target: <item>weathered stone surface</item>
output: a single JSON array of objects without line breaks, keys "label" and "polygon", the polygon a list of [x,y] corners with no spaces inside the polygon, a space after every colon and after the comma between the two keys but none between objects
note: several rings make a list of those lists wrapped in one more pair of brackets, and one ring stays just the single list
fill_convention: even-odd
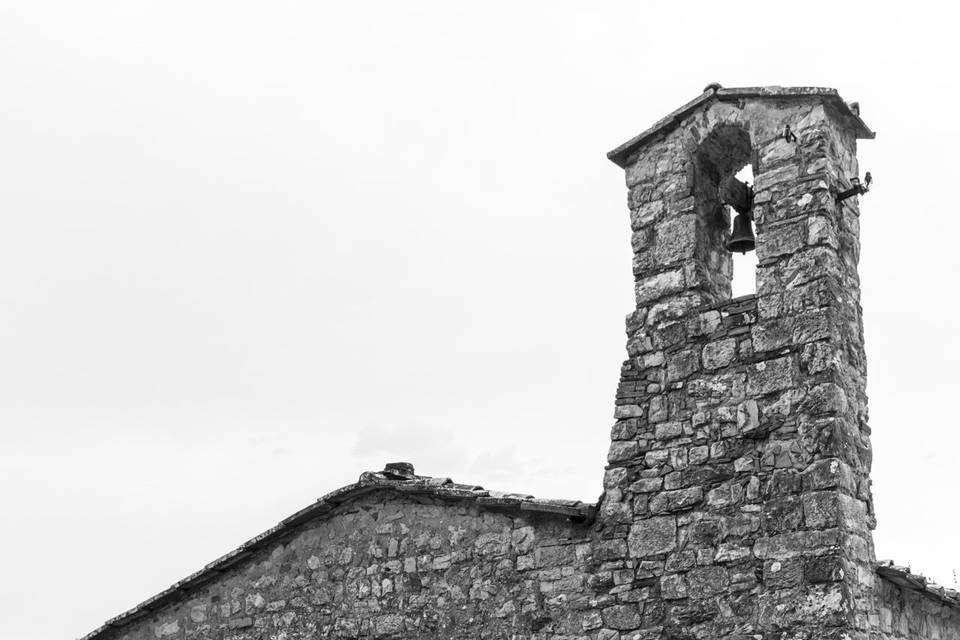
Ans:
[{"label": "weathered stone surface", "polygon": [[748,434],[756,430],[759,426],[759,411],[757,402],[753,399],[749,399],[737,406],[737,425],[740,433]]},{"label": "weathered stone surface", "polygon": [[812,463],[803,473],[803,487],[807,490],[818,490],[834,488],[841,488],[844,492],[852,494],[856,491],[856,481],[853,474],[853,470],[844,462],[835,458],[827,458]]},{"label": "weathered stone surface", "polygon": [[616,605],[604,609],[602,613],[603,622],[608,628],[619,630],[627,630],[634,629],[640,626],[642,622],[642,616],[635,605]]},{"label": "weathered stone surface", "polygon": [[654,253],[654,258],[659,265],[666,265],[681,261],[692,257],[696,246],[696,238],[697,220],[696,216],[691,214],[668,219],[661,224],[657,226]]},{"label": "weathered stone surface", "polygon": [[795,383],[793,375],[793,362],[790,356],[776,359],[759,362],[752,366],[748,373],[747,392],[755,396],[760,396],[792,387]]},{"label": "weathered stone surface", "polygon": [[759,260],[765,260],[779,256],[792,254],[806,245],[808,233],[808,226],[805,220],[798,222],[783,224],[771,228],[765,233],[757,238],[756,252]]},{"label": "weathered stone surface", "polygon": [[625,404],[623,405],[617,405],[615,408],[614,418],[618,420],[628,418],[642,417],[643,413],[643,407],[639,405]]},{"label": "weathered stone surface", "polygon": [[791,559],[777,560],[768,560],[764,562],[763,569],[763,581],[766,586],[772,589],[782,589],[795,587],[801,584],[804,578],[804,564],[802,559],[796,558]]},{"label": "weathered stone surface", "polygon": [[789,164],[774,170],[764,172],[756,176],[754,188],[756,192],[760,192],[786,182],[796,180],[799,175],[799,170],[797,166],[793,164]]},{"label": "weathered stone surface", "polygon": [[769,500],[764,503],[761,518],[763,530],[768,533],[778,533],[795,530],[800,526],[804,519],[803,506],[799,496],[785,496]]},{"label": "weathered stone surface", "polygon": [[751,329],[753,347],[756,352],[772,351],[793,345],[802,344],[824,339],[829,337],[831,332],[831,321],[827,314],[816,312],[810,312],[791,316],[783,316],[767,321],[758,324]]},{"label": "weathered stone surface", "polygon": [[737,341],[731,337],[706,344],[703,348],[702,356],[704,369],[719,369],[728,366],[733,360],[737,351]]},{"label": "weathered stone surface", "polygon": [[699,369],[699,354],[694,350],[684,350],[673,353],[669,357],[667,363],[667,381],[677,381],[686,378]]},{"label": "weathered stone surface", "polygon": [[770,166],[787,159],[793,158],[796,155],[797,149],[795,144],[781,137],[764,146],[763,150],[760,155],[761,166]]},{"label": "weathered stone surface", "polygon": [[618,441],[611,444],[608,456],[608,462],[612,463],[628,461],[634,458],[640,452],[641,448],[639,443],[635,441]]},{"label": "weathered stone surface", "polygon": [[667,271],[638,280],[636,284],[636,296],[638,303],[643,303],[655,300],[669,294],[675,293],[683,289],[684,285],[684,278],[682,270],[675,270],[671,271]]},{"label": "weathered stone surface", "polygon": [[688,595],[686,582],[683,575],[673,574],[665,576],[661,579],[661,595],[666,600],[674,600],[686,598]]},{"label": "weathered stone surface", "polygon": [[729,585],[729,576],[728,572],[725,568],[718,566],[711,566],[691,570],[687,575],[688,593],[691,598],[698,599],[708,598],[724,592]]},{"label": "weathered stone surface", "polygon": [[636,558],[640,558],[669,552],[676,548],[677,527],[675,517],[654,517],[639,521],[631,526],[627,542],[630,556]]},{"label": "weathered stone surface", "polygon": [[703,498],[703,491],[701,487],[690,487],[692,488],[665,491],[651,498],[649,505],[649,509],[652,514],[655,514],[685,510],[699,503]]}]

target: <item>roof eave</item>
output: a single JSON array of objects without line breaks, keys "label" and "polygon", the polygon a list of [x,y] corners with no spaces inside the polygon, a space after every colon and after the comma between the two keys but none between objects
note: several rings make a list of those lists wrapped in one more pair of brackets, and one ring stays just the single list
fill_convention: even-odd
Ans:
[{"label": "roof eave", "polygon": [[704,104],[714,100],[726,102],[750,98],[773,99],[800,99],[810,97],[821,97],[827,100],[837,108],[841,116],[848,121],[858,139],[873,139],[876,135],[839,95],[836,89],[817,87],[765,87],[717,88],[711,85],[700,95],[669,114],[638,135],[610,151],[606,157],[622,168],[626,168],[631,155],[655,138],[674,129],[691,113]]},{"label": "roof eave", "polygon": [[302,524],[329,514],[338,506],[374,491],[390,491],[402,494],[413,494],[432,497],[443,500],[471,500],[485,508],[514,510],[525,512],[538,512],[548,517],[565,517],[574,522],[586,524],[592,521],[596,513],[596,505],[570,500],[537,499],[530,495],[489,491],[475,485],[456,484],[448,478],[434,478],[423,476],[414,476],[404,479],[389,476],[381,472],[367,472],[362,474],[359,481],[331,492],[231,551],[208,564],[201,569],[125,612],[112,618],[80,640],[100,640],[107,637],[106,633],[140,618],[190,593],[251,556],[253,552],[295,534]]},{"label": "roof eave", "polygon": [[960,592],[953,589],[941,587],[919,574],[914,574],[909,567],[896,565],[889,561],[881,561],[877,567],[877,572],[880,577],[900,587],[917,593],[932,600],[948,606],[956,610],[960,610]]}]

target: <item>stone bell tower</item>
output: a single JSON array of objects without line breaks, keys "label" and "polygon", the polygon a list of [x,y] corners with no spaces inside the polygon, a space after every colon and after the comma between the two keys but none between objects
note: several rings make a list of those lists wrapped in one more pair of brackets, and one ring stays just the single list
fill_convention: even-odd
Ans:
[{"label": "stone bell tower", "polygon": [[[698,638],[866,638],[875,571],[871,530],[874,524],[869,475],[871,457],[865,388],[865,363],[858,274],[859,234],[857,140],[874,136],[859,117],[858,106],[845,103],[833,89],[773,87],[730,89],[711,84],[704,93],[608,155],[627,175],[637,309],[627,317],[628,355],[622,369],[598,526],[601,539],[626,541],[626,562],[647,590],[637,597],[641,637]],[[730,205],[753,220],[756,231],[756,294],[731,300]],[[751,163],[756,184],[746,186],[732,176]]]}]

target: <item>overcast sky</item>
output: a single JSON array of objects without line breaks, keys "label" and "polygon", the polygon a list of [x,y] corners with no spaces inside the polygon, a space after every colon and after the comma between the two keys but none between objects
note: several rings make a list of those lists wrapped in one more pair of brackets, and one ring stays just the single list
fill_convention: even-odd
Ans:
[{"label": "overcast sky", "polygon": [[831,86],[862,105],[862,115],[879,137],[860,143],[861,167],[875,175],[874,189],[862,199],[862,276],[873,434],[878,557],[893,557],[952,587],[959,563],[956,401],[960,384],[956,171],[959,147],[956,18],[933,4],[793,3],[485,2],[63,2],[0,0],[0,544],[5,556],[0,602],[5,637],[23,640],[79,637],[322,495],[391,460],[410,460],[421,473],[544,496],[595,500],[600,492],[619,368],[625,353],[624,317],[633,306],[628,217],[622,173],[604,154],[717,81],[729,87],[772,84]]}]

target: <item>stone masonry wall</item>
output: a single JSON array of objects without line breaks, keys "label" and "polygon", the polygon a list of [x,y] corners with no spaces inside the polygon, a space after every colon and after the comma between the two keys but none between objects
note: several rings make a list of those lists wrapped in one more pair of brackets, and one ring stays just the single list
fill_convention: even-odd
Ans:
[{"label": "stone masonry wall", "polygon": [[548,638],[581,637],[589,599],[584,595],[590,561],[589,527],[541,515],[529,516],[477,509],[477,505],[450,503],[377,491],[339,508],[330,517],[304,525],[301,531],[285,543],[266,549],[200,590],[148,617],[128,625],[114,637],[126,640],[190,639],[195,640],[286,640],[322,638]]},{"label": "stone masonry wall", "polygon": [[[859,251],[856,205],[850,200],[838,206],[834,195],[857,173],[854,136],[820,100],[715,102],[690,115],[669,134],[641,149],[626,166],[633,239],[637,310],[627,318],[628,359],[623,365],[598,528],[602,539],[627,539],[628,549],[609,594],[640,599],[641,634],[677,638],[766,637],[815,638],[865,637],[868,630],[869,584],[873,580],[872,511],[869,483],[870,456],[864,387],[865,370],[856,267]],[[730,219],[717,195],[719,185],[749,161],[753,163],[758,257],[757,296],[729,301],[730,257],[724,246]],[[788,124],[798,139],[788,141],[783,133]]]},{"label": "stone masonry wall", "polygon": [[877,619],[874,637],[886,640],[960,640],[960,611],[954,606],[949,606],[912,590],[906,589],[885,580],[881,580],[878,593],[880,603],[876,614]]}]

